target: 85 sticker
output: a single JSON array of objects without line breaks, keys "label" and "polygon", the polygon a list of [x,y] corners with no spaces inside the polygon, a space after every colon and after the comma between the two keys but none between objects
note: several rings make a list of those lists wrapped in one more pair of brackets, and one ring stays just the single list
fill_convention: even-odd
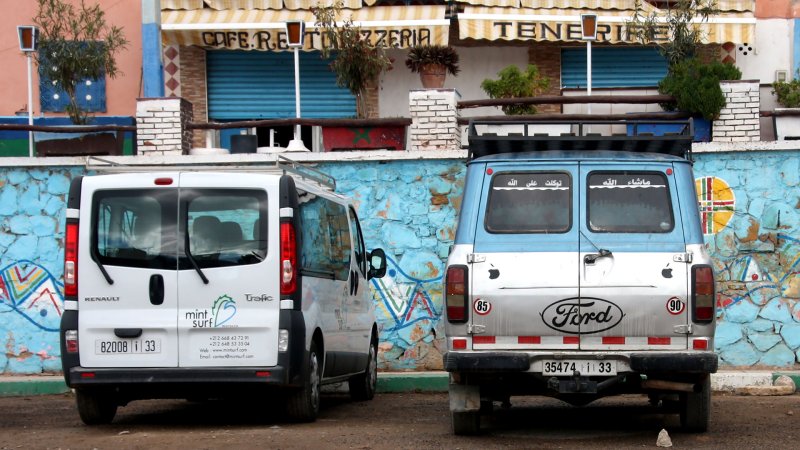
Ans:
[{"label": "85 sticker", "polygon": [[474,301],[473,308],[474,312],[479,315],[486,315],[490,313],[492,309],[492,304],[487,300],[481,299],[479,298]]}]

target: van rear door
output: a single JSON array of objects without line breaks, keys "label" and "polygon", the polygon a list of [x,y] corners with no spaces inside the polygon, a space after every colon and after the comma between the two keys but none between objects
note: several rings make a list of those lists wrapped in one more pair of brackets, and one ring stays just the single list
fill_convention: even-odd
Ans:
[{"label": "van rear door", "polygon": [[177,322],[181,367],[236,366],[272,366],[277,364],[280,301],[278,247],[279,214],[268,214],[270,204],[272,211],[278,212],[278,178],[254,174],[240,174],[181,173],[179,214],[180,234],[184,237],[178,245],[182,263],[177,276],[178,286]]},{"label": "van rear door", "polygon": [[156,179],[177,181],[177,173],[161,173],[157,175],[140,174],[85,177],[82,186],[79,236],[78,267],[79,341],[80,363],[82,367],[176,367],[178,363],[176,315],[177,303],[177,216],[178,192],[177,183],[157,183]]},{"label": "van rear door", "polygon": [[577,311],[579,274],[577,213],[578,164],[537,162],[531,169],[520,163],[497,162],[487,164],[483,186],[470,273],[472,344],[473,350],[505,349],[577,349],[579,345],[579,330],[569,325],[571,309]]},{"label": "van rear door", "polygon": [[580,196],[580,274],[580,315],[581,349],[589,350],[686,349],[688,341],[685,328],[688,322],[686,250],[673,166],[669,163],[659,163],[627,165],[619,162],[599,163],[580,163],[580,178],[586,182]]}]

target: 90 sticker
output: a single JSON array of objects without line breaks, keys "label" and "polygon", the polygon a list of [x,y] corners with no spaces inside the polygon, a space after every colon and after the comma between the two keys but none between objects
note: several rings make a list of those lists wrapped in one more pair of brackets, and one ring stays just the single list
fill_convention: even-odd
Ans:
[{"label": "90 sticker", "polygon": [[474,301],[473,308],[474,312],[479,315],[486,315],[490,313],[492,309],[492,304],[487,300],[481,299],[479,298]]},{"label": "90 sticker", "polygon": [[667,302],[666,307],[668,312],[673,315],[677,315],[681,314],[684,310],[686,305],[684,301],[683,301],[677,297],[671,297]]}]

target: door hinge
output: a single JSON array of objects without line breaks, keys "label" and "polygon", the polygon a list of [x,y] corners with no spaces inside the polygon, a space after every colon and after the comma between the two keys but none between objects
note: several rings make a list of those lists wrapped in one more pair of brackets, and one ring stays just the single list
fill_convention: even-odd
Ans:
[{"label": "door hinge", "polygon": [[673,260],[674,262],[678,262],[691,263],[693,258],[693,257],[692,253],[680,253],[682,254],[677,254],[673,255]]},{"label": "door hinge", "polygon": [[683,325],[677,325],[673,327],[673,332],[676,334],[684,334],[689,335],[693,333],[692,326],[692,324],[687,324]]},{"label": "door hinge", "polygon": [[467,262],[470,263],[478,263],[485,262],[486,260],[486,256],[473,253],[471,253],[467,255]]},{"label": "door hinge", "polygon": [[467,328],[468,330],[468,334],[481,334],[486,332],[486,326],[482,325],[468,324]]}]

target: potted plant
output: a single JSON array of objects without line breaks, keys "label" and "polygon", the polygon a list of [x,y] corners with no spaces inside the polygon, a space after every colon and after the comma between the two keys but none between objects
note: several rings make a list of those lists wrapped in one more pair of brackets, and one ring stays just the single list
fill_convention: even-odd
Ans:
[{"label": "potted plant", "polygon": [[443,87],[447,73],[457,77],[460,70],[459,65],[459,55],[453,47],[442,45],[418,45],[410,48],[405,63],[408,68],[414,73],[419,73],[423,87],[427,89]]},{"label": "potted plant", "polygon": [[719,82],[725,80],[741,80],[741,71],[731,64],[714,61],[706,64],[695,58],[690,58],[671,65],[665,78],[659,82],[659,93],[675,97],[677,103],[661,104],[662,108],[668,111],[678,110],[691,114],[695,120],[695,141],[709,141],[711,137],[711,121],[718,117],[721,110],[725,105],[726,101]]},{"label": "potted plant", "polygon": [[777,102],[784,108],[776,108],[773,114],[773,122],[776,136],[776,140],[785,140],[790,136],[793,138],[800,134],[800,69],[791,81],[785,82],[774,82],[772,92],[776,97]]},{"label": "potted plant", "polygon": [[[38,9],[33,21],[40,31],[39,49],[35,56],[41,78],[52,84],[55,89],[63,91],[69,99],[68,104],[64,108],[71,122],[76,125],[87,125],[91,119],[91,114],[82,104],[78,95],[78,84],[90,84],[106,76],[113,78],[120,74],[115,59],[115,54],[126,47],[128,43],[121,28],[106,23],[104,12],[98,4],[89,6],[82,1],[76,5],[66,0],[38,0]],[[62,141],[56,144],[45,141],[37,144],[37,151],[41,154],[48,154],[47,147],[58,146],[63,154],[66,143]],[[79,137],[75,143],[84,151],[90,144],[91,139]],[[99,139],[107,144],[110,136],[116,143],[116,135],[106,133]]]},{"label": "potted plant", "polygon": [[[366,119],[369,115],[367,99],[368,90],[377,85],[378,79],[383,72],[391,68],[392,60],[386,55],[384,47],[374,45],[358,26],[354,25],[350,17],[342,18],[343,2],[339,0],[331,5],[325,6],[319,4],[311,9],[316,19],[315,24],[321,34],[323,45],[321,56],[325,58],[333,58],[329,68],[335,73],[338,86],[347,88],[356,99],[357,119]],[[326,151],[360,149],[402,149],[405,145],[405,125],[385,127],[372,125],[366,126],[326,126],[322,128],[323,138],[323,145]]]}]

